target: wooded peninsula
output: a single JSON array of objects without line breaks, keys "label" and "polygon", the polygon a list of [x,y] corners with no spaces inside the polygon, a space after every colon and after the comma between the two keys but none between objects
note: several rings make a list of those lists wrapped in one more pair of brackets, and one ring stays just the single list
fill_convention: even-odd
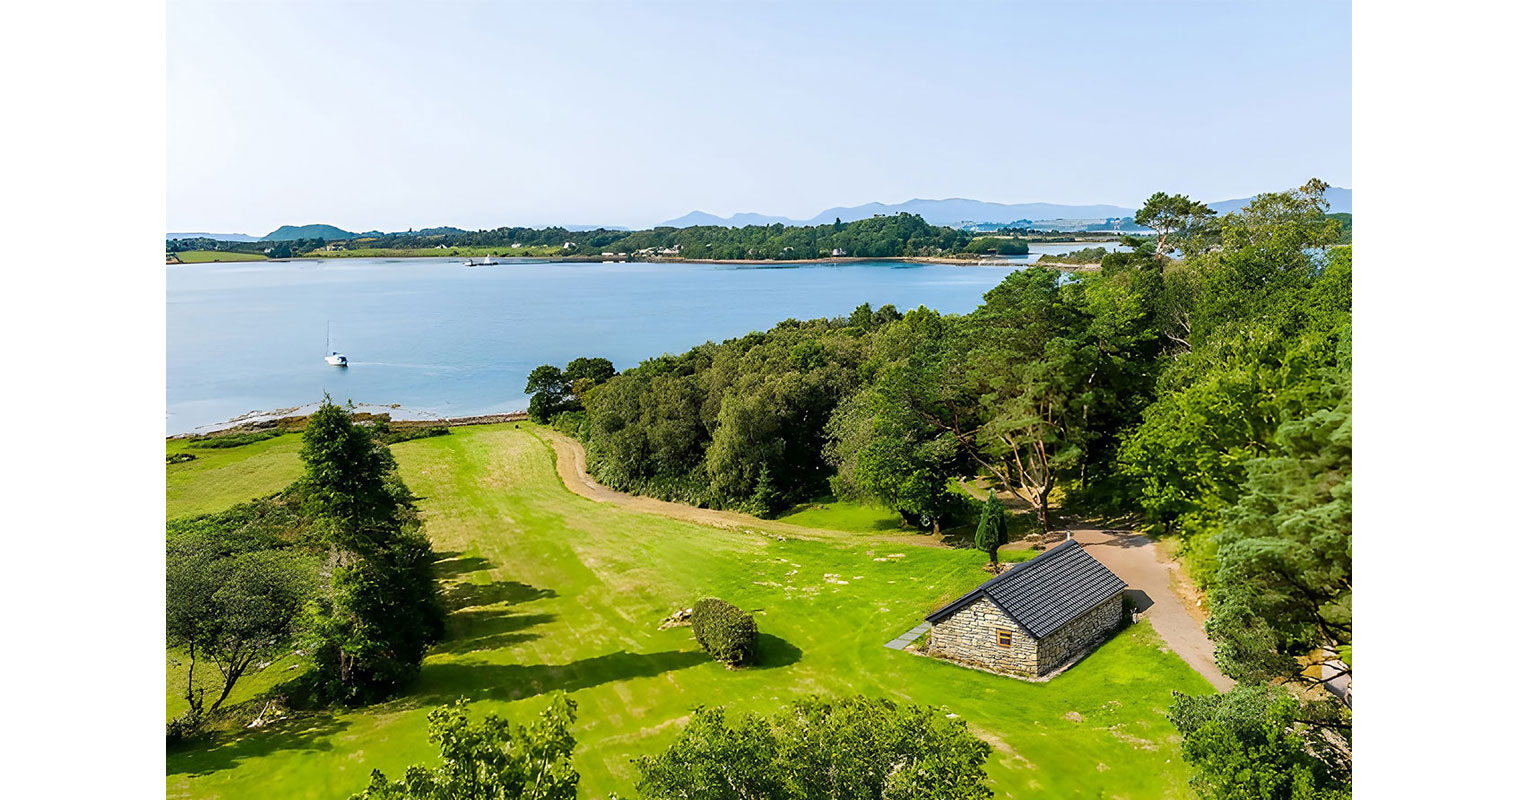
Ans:
[{"label": "wooded peninsula", "polygon": [[522,257],[588,260],[800,261],[835,258],[928,258],[973,261],[987,257],[1028,254],[1028,242],[1013,231],[978,233],[926,223],[921,217],[907,213],[817,226],[785,226],[781,224],[732,228],[719,226],[665,227],[636,231],[602,229],[575,231],[560,227],[536,228],[505,227],[471,232],[452,228],[439,228],[413,232],[368,235],[346,240],[300,239],[285,241],[234,242],[203,238],[168,240],[165,248],[170,261],[189,262],[219,260],[354,257]]}]

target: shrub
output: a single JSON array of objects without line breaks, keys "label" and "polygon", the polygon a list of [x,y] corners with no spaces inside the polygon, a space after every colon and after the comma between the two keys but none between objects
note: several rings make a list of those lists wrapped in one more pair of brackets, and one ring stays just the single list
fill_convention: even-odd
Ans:
[{"label": "shrub", "polygon": [[197,737],[203,732],[204,716],[192,709],[166,723],[166,745],[172,747]]},{"label": "shrub", "polygon": [[730,666],[743,663],[751,659],[754,653],[757,629],[753,616],[722,600],[709,597],[694,604],[691,620],[693,633],[699,645],[716,660]]},{"label": "shrub", "polygon": [[386,423],[376,423],[371,432],[375,440],[388,445],[400,443],[417,439],[437,437],[450,434],[450,428],[443,426],[405,426],[392,428]]},{"label": "shrub", "polygon": [[197,458],[195,454],[183,452],[179,453],[166,454],[166,464],[173,464],[182,463],[194,460]]},{"label": "shrub", "polygon": [[265,430],[259,431],[218,435],[195,439],[190,442],[189,447],[204,449],[214,449],[238,447],[274,438],[283,434],[281,430]]},{"label": "shrub", "polygon": [[550,425],[554,430],[580,440],[585,440],[587,436],[587,416],[584,410],[561,412],[550,419]]}]

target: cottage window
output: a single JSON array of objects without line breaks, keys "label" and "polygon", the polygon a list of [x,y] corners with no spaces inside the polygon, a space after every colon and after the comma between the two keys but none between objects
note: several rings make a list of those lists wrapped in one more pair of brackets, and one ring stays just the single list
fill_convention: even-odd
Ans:
[{"label": "cottage window", "polygon": [[999,647],[1011,647],[1012,643],[1012,631],[1009,629],[997,629],[997,642]]}]

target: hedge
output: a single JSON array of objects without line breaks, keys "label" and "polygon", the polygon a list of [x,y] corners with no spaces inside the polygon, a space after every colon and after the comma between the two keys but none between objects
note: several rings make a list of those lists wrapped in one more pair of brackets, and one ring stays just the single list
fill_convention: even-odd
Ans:
[{"label": "hedge", "polygon": [[757,627],[753,616],[722,600],[708,597],[696,603],[693,607],[691,622],[694,635],[699,645],[716,660],[730,666],[744,663],[753,657],[757,632]]}]

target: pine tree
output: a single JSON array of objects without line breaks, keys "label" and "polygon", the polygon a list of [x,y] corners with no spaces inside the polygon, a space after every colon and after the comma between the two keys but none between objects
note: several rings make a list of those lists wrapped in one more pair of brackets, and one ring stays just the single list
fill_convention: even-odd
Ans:
[{"label": "pine tree", "polygon": [[989,563],[994,565],[998,563],[997,552],[999,547],[1007,543],[1008,525],[1005,512],[1001,502],[996,499],[995,491],[990,490],[987,500],[983,507],[974,540],[975,546],[989,555]]},{"label": "pine tree", "polygon": [[352,420],[352,411],[325,400],[306,426],[301,453],[307,471],[295,486],[328,539],[328,587],[308,610],[305,626],[310,640],[306,646],[315,667],[311,678],[320,696],[352,703],[372,702],[390,695],[417,673],[428,646],[441,639],[444,613],[433,568],[435,554],[425,535],[388,449]]}]

